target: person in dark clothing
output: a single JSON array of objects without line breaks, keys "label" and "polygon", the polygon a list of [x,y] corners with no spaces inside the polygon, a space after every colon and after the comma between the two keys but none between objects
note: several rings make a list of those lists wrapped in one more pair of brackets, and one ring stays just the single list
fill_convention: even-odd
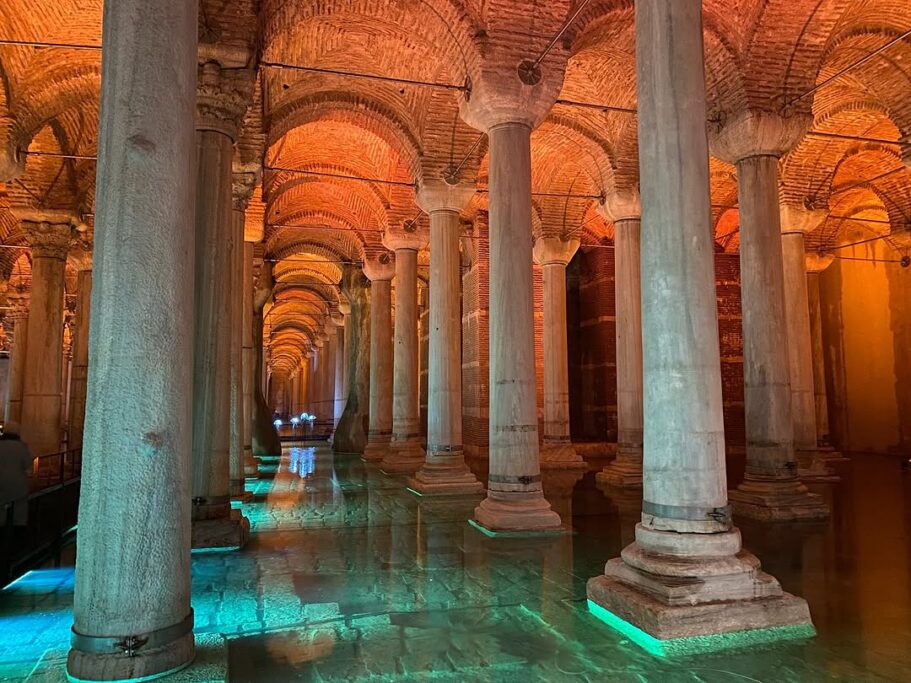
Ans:
[{"label": "person in dark clothing", "polygon": [[19,437],[18,428],[14,425],[6,424],[0,439],[0,511],[4,516],[0,523],[6,525],[8,518],[7,505],[11,504],[13,513],[14,537],[18,544],[25,540],[28,517],[28,496],[34,459],[27,445]]}]

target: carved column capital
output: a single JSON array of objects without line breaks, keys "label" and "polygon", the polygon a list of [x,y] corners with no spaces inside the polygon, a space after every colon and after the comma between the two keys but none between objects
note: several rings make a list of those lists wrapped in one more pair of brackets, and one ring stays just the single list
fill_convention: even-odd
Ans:
[{"label": "carved column capital", "polygon": [[834,256],[830,254],[821,252],[812,252],[806,254],[806,269],[808,273],[817,274],[828,268],[834,261]]},{"label": "carved column capital", "polygon": [[31,248],[32,258],[50,258],[62,260],[66,259],[70,246],[73,240],[72,227],[69,223],[55,223],[43,221],[22,220],[21,225],[27,241]]},{"label": "carved column capital", "polygon": [[379,281],[387,281],[392,279],[395,274],[395,268],[394,259],[390,253],[382,253],[375,257],[371,258],[365,259],[363,266],[364,275],[372,282]]},{"label": "carved column capital", "polygon": [[812,116],[808,113],[795,113],[790,116],[783,116],[776,113],[754,110],[746,110],[710,130],[710,146],[712,155],[733,164],[748,158],[760,156],[772,156],[779,157],[791,150],[803,137],[812,124]]},{"label": "carved column capital", "polygon": [[196,129],[216,131],[229,137],[233,143],[236,139],[250,100],[250,90],[249,75],[246,70],[232,69],[223,69],[217,62],[209,61],[199,66],[197,90],[197,114]]},{"label": "carved column capital", "polygon": [[235,211],[245,211],[254,192],[258,179],[257,174],[253,171],[234,171],[232,174],[232,193],[233,207]]},{"label": "carved column capital", "polygon": [[559,238],[551,237],[540,237],[535,241],[534,248],[534,256],[535,262],[542,266],[555,264],[564,266],[565,267],[573,257],[580,245],[579,240],[575,239],[563,240]]},{"label": "carved column capital", "polygon": [[641,205],[639,193],[634,189],[625,189],[615,188],[606,194],[604,204],[596,206],[596,211],[608,220],[615,223],[619,221],[632,219],[639,220],[641,216]]},{"label": "carved column capital", "polygon": [[800,233],[805,235],[817,229],[826,219],[828,215],[828,209],[813,209],[794,204],[786,203],[781,205],[780,209],[781,221],[781,234]]}]

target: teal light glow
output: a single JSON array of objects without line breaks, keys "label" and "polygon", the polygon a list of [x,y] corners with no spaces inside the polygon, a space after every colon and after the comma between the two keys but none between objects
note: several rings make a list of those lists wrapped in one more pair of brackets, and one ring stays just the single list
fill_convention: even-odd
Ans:
[{"label": "teal light glow", "polygon": [[554,536],[560,536],[570,534],[571,532],[563,528],[552,530],[524,531],[497,531],[489,529],[472,519],[468,519],[468,523],[474,528],[489,537],[494,538],[524,538]]},{"label": "teal light glow", "polygon": [[[146,676],[127,679],[117,679],[121,683],[141,683],[166,677],[183,670],[190,666],[193,662],[192,660],[181,665],[159,673]],[[90,679],[83,679],[72,676],[67,670],[66,675],[67,680],[71,683],[91,683]]]},{"label": "teal light glow", "polygon": [[422,493],[410,487],[406,487],[406,490],[411,493],[417,496],[422,497],[424,497]]},{"label": "teal light glow", "polygon": [[241,546],[229,546],[227,547],[199,548],[195,548],[191,549],[191,554],[195,555],[202,554],[227,553],[239,551]]},{"label": "teal light glow", "polygon": [[736,648],[744,648],[786,640],[809,638],[816,634],[815,628],[810,624],[767,628],[716,634],[662,640],[655,637],[592,601],[587,600],[588,609],[593,615],[652,655],[658,657],[683,657]]},{"label": "teal light glow", "polygon": [[15,591],[20,594],[43,594],[50,593],[60,590],[73,590],[76,571],[71,567],[55,569],[41,569],[29,571],[3,588],[3,591]]}]

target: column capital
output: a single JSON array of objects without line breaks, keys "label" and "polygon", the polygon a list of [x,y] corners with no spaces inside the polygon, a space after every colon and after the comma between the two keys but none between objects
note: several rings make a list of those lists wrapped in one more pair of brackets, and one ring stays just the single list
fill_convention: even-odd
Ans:
[{"label": "column capital", "polygon": [[834,262],[834,256],[830,254],[822,252],[810,252],[805,255],[807,273],[817,274],[828,268]]},{"label": "column capital", "polygon": [[629,188],[615,188],[605,194],[604,204],[596,205],[596,211],[608,220],[614,223],[624,220],[641,220],[641,204],[639,192],[635,189]]},{"label": "column capital", "polygon": [[575,239],[564,240],[560,238],[552,237],[539,237],[535,242],[533,251],[535,262],[542,266],[557,264],[565,267],[573,257],[580,245],[579,240]]},{"label": "column capital", "polygon": [[340,311],[331,312],[326,323],[325,330],[329,335],[333,334],[338,327],[342,327],[344,324],[344,316]]},{"label": "column capital", "polygon": [[87,244],[79,244],[69,252],[67,259],[78,272],[88,271],[92,271],[93,267],[93,252],[91,246]]},{"label": "column capital", "polygon": [[322,333],[318,331],[314,335],[312,342],[312,353],[315,355],[319,349],[323,347],[325,341],[322,337]]},{"label": "column capital", "polygon": [[803,137],[812,124],[812,116],[807,113],[795,113],[788,118],[776,113],[753,110],[746,110],[710,129],[710,149],[712,155],[733,164],[747,158],[758,156],[771,156],[780,157],[794,147]]},{"label": "column capital", "polygon": [[427,215],[437,211],[443,211],[462,212],[477,191],[475,186],[465,183],[452,185],[442,180],[432,180],[421,183],[416,195],[416,203]]},{"label": "column capital", "polygon": [[227,136],[234,142],[237,138],[239,130],[249,103],[251,87],[248,70],[234,69],[223,69],[217,61],[208,61],[198,67],[196,130],[216,131]]},{"label": "column capital", "polygon": [[339,313],[344,317],[342,318],[349,316],[351,312],[351,305],[349,301],[342,295],[340,298],[338,305],[338,309]]},{"label": "column capital", "polygon": [[791,203],[785,203],[780,206],[781,224],[781,230],[782,234],[796,233],[807,234],[817,229],[826,219],[828,215],[828,209],[815,209]]},{"label": "column capital", "polygon": [[406,250],[419,251],[427,247],[429,240],[429,236],[427,231],[420,229],[414,222],[409,222],[401,229],[387,229],[384,234],[383,239],[383,245],[388,249],[393,251]]},{"label": "column capital", "polygon": [[251,170],[236,170],[232,172],[232,195],[233,207],[235,211],[245,211],[254,192],[258,179],[257,171]]},{"label": "column capital", "polygon": [[65,260],[73,239],[73,231],[70,222],[55,222],[19,219],[26,239],[30,247],[33,259],[42,257]]},{"label": "column capital", "polygon": [[382,253],[377,256],[365,259],[363,266],[363,273],[371,282],[380,281],[389,281],[395,276],[395,270],[394,259],[391,253]]}]

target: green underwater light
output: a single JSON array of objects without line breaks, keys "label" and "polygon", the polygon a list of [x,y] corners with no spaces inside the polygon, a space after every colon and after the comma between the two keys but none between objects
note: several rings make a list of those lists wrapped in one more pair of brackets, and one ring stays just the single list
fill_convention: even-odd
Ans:
[{"label": "green underwater light", "polygon": [[707,635],[685,637],[663,640],[655,637],[592,601],[587,600],[588,609],[594,616],[633,642],[651,655],[658,657],[684,657],[730,649],[746,648],[783,641],[809,638],[816,635],[815,629],[811,624],[791,625]]}]

